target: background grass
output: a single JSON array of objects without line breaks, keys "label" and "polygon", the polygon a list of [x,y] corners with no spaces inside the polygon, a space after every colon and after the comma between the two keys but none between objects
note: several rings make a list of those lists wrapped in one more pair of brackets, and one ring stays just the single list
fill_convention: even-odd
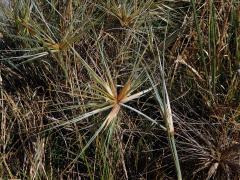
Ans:
[{"label": "background grass", "polygon": [[239,132],[240,114],[240,13],[240,3],[236,0],[219,1],[151,0],[109,0],[105,1],[71,0],[64,1],[54,0],[33,1],[29,0],[12,0],[10,4],[0,1],[0,84],[1,88],[0,153],[0,178],[9,179],[135,179],[239,179],[240,165],[240,136]]}]

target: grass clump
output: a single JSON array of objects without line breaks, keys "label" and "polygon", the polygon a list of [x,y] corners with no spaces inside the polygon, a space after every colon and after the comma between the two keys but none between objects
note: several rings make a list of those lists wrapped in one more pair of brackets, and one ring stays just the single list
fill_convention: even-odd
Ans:
[{"label": "grass clump", "polygon": [[51,1],[13,0],[7,5],[0,0],[0,94],[1,115],[0,126],[0,178],[16,179],[141,179],[239,179],[239,157],[240,90],[239,76],[239,43],[240,34],[239,3],[235,0],[223,2],[174,1],[135,0],[79,1],[71,0],[63,1],[55,0]]}]

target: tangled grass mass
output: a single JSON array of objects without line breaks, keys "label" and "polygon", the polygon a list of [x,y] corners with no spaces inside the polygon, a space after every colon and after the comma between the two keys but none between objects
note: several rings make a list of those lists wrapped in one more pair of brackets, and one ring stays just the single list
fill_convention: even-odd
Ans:
[{"label": "tangled grass mass", "polygon": [[57,179],[124,180],[128,179],[137,180],[180,180],[184,179],[199,180],[240,180],[240,0],[208,0],[204,1],[188,0],[13,0],[0,0],[0,162],[0,179]]}]

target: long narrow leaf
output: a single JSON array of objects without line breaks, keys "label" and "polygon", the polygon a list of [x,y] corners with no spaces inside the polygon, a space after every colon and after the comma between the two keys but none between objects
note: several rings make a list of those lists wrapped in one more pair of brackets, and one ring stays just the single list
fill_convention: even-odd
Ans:
[{"label": "long narrow leaf", "polygon": [[132,107],[122,103],[120,103],[121,105],[122,106],[131,110],[146,118],[148,120],[157,125],[159,125],[164,131],[168,130],[166,128],[158,123],[157,122],[157,121],[148,116],[140,111]]}]

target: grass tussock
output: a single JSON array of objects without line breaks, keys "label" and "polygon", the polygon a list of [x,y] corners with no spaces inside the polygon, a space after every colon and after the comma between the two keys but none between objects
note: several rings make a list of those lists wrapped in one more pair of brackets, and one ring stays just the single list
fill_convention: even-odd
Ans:
[{"label": "grass tussock", "polygon": [[217,1],[210,0],[203,2],[193,0],[189,1],[180,0],[174,1],[135,0],[79,1],[73,0],[59,1],[5,0],[0,2],[0,106],[1,110],[0,129],[0,178],[9,179],[151,179],[239,179],[240,175],[240,93],[240,5],[237,0]]}]

